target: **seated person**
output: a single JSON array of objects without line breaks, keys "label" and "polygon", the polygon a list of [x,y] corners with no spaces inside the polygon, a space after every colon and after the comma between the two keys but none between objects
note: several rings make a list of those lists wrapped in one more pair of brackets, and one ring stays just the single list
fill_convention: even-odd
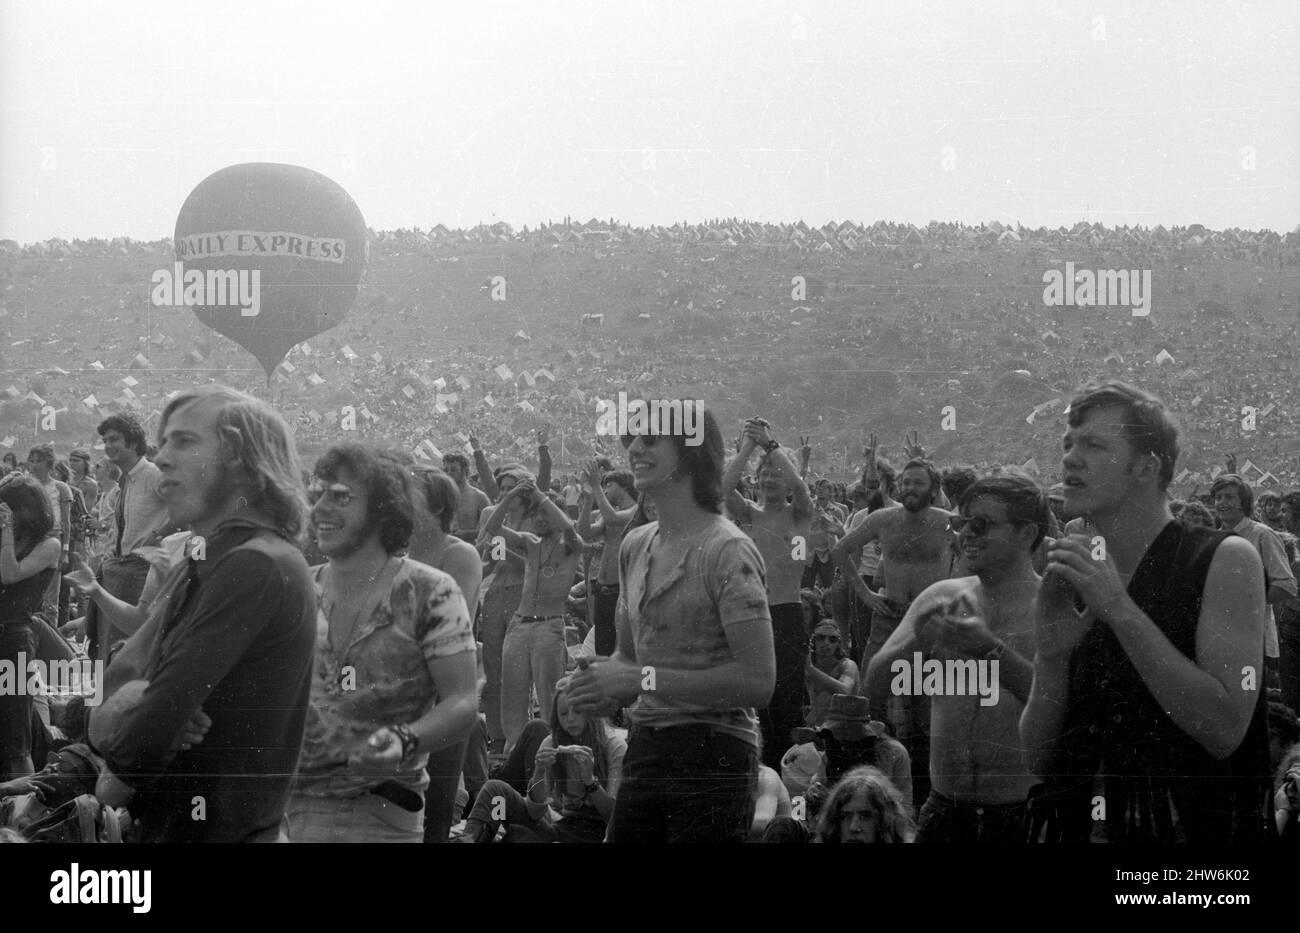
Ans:
[{"label": "seated person", "polygon": [[851,770],[836,784],[822,809],[813,841],[824,843],[907,843],[913,840],[915,829],[910,812],[910,795],[905,797],[883,772],[871,766],[859,766]]},{"label": "seated person", "polygon": [[908,802],[913,792],[910,756],[902,744],[890,736],[884,723],[870,720],[867,698],[843,694],[832,696],[826,719],[817,729],[815,741],[825,760],[825,784],[819,778],[807,791],[810,807],[818,808],[827,795],[827,784],[833,785],[850,770],[862,765],[869,765],[882,771]]},{"label": "seated person", "polygon": [[859,667],[848,657],[839,627],[832,619],[824,619],[816,623],[811,637],[805,675],[809,706],[805,719],[806,725],[815,728],[826,720],[832,697],[838,694],[854,694],[858,693]]},{"label": "seated person", "polygon": [[533,757],[532,775],[523,791],[508,780],[508,773],[523,762],[514,761],[520,748],[530,743],[540,731],[531,724],[524,730],[500,778],[488,781],[478,794],[461,842],[492,843],[501,824],[510,826],[509,841],[531,834],[534,841],[602,843],[620,782],[626,742],[601,718],[575,712],[568,703],[568,677],[557,682],[551,711],[550,734],[542,740]]}]

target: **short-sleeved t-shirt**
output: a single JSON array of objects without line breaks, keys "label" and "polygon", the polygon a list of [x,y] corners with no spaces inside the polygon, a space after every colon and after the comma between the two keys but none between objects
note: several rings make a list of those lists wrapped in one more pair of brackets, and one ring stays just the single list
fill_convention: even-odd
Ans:
[{"label": "short-sleeved t-shirt", "polygon": [[48,483],[42,484],[52,509],[54,525],[51,533],[55,536],[61,535],[63,531],[61,513],[62,506],[65,502],[70,506],[73,498],[71,488],[61,481],[52,479]]},{"label": "short-sleeved t-shirt", "polygon": [[[330,644],[328,619],[322,609],[317,616],[316,661],[295,793],[311,796],[349,798],[392,779],[422,794],[428,783],[423,754],[397,772],[368,770],[348,763],[349,756],[359,751],[376,728],[419,720],[439,699],[427,662],[476,650],[465,601],[452,576],[409,558],[394,558],[400,562],[390,586],[368,619],[358,622],[349,647],[336,649]],[[312,569],[319,601],[325,564]]]},{"label": "short-sleeved t-shirt", "polygon": [[[755,625],[771,626],[765,583],[765,564],[754,542],[721,514],[698,537],[675,568],[654,591],[648,591],[650,549],[658,534],[658,521],[628,531],[620,549],[620,597],[617,612],[627,619],[633,634],[637,665],[685,671],[706,670],[734,660],[725,631],[732,626]],[[738,737],[758,747],[757,717],[753,708],[699,708],[652,691],[643,691],[628,713],[634,724],[657,728],[684,725],[709,725],[717,732]]]}]

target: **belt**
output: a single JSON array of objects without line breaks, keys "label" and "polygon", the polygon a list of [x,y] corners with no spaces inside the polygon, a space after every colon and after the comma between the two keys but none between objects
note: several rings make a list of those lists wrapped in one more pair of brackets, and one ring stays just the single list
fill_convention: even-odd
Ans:
[{"label": "belt", "polygon": [[1025,807],[1028,801],[1021,801],[997,804],[979,804],[968,802],[959,802],[950,797],[932,789],[930,793],[935,799],[947,809],[954,811],[974,814],[981,817],[988,811],[990,815],[1011,812]]},{"label": "belt", "polygon": [[387,800],[405,811],[414,813],[422,810],[424,806],[424,799],[419,793],[393,780],[389,780],[366,792]]},{"label": "belt", "polygon": [[516,612],[514,618],[524,623],[529,623],[541,621],[546,621],[556,619],[564,619],[565,615],[561,614],[540,616],[538,615],[523,615]]}]

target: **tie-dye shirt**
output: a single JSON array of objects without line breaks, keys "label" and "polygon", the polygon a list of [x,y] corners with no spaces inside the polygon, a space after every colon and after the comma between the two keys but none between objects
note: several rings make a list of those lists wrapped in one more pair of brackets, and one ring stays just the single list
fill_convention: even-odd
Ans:
[{"label": "tie-dye shirt", "polygon": [[[697,534],[682,558],[653,590],[649,589],[650,555],[660,525],[655,521],[626,533],[620,551],[620,596],[617,612],[631,627],[637,665],[685,671],[712,669],[734,660],[725,631],[732,626],[761,625],[771,629],[763,559],[753,541],[728,520],[719,516]],[[753,707],[703,708],[652,691],[644,690],[627,714],[633,724],[657,728],[688,725],[708,725],[715,731],[758,745],[757,718]]]},{"label": "tie-dye shirt", "polygon": [[[408,558],[393,558],[400,563],[387,594],[380,599],[369,618],[358,621],[347,650],[337,650],[330,642],[328,621],[322,608],[317,615],[316,661],[295,793],[312,796],[351,797],[392,779],[422,794],[428,783],[424,753],[396,773],[347,764],[349,755],[359,753],[372,733],[382,726],[415,722],[439,700],[428,665],[434,660],[476,650],[464,598],[450,575]],[[324,565],[312,568],[320,606]]]}]

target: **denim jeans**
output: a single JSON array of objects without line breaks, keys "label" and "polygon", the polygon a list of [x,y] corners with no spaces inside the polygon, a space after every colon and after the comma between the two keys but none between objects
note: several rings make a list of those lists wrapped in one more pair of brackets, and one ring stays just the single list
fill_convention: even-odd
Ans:
[{"label": "denim jeans", "polygon": [[564,618],[560,616],[543,620],[525,621],[517,613],[511,620],[504,639],[502,659],[501,724],[508,748],[516,742],[528,720],[529,696],[530,687],[535,688],[544,719],[549,718],[555,692],[555,684],[565,673],[567,656],[565,641]]},{"label": "denim jeans", "polygon": [[503,647],[508,624],[518,607],[522,593],[522,582],[508,585],[503,585],[494,580],[480,607],[480,639],[483,644],[483,662],[486,681],[482,699],[490,739],[495,742],[504,739],[501,708]]},{"label": "denim jeans", "polygon": [[296,794],[291,797],[287,810],[289,839],[295,843],[420,843],[424,840],[423,811],[410,812],[381,797],[369,793],[345,799],[337,798],[309,797]]},{"label": "denim jeans", "polygon": [[631,731],[618,795],[607,841],[619,843],[697,843],[744,842],[753,819],[757,791],[758,753],[754,746],[740,738],[722,734],[705,725],[652,728],[634,725]]},{"label": "denim jeans", "polygon": [[1026,807],[1024,802],[1010,805],[982,806],[961,804],[932,790],[919,812],[916,843],[987,843],[1000,844],[1025,842],[1024,822]]}]

